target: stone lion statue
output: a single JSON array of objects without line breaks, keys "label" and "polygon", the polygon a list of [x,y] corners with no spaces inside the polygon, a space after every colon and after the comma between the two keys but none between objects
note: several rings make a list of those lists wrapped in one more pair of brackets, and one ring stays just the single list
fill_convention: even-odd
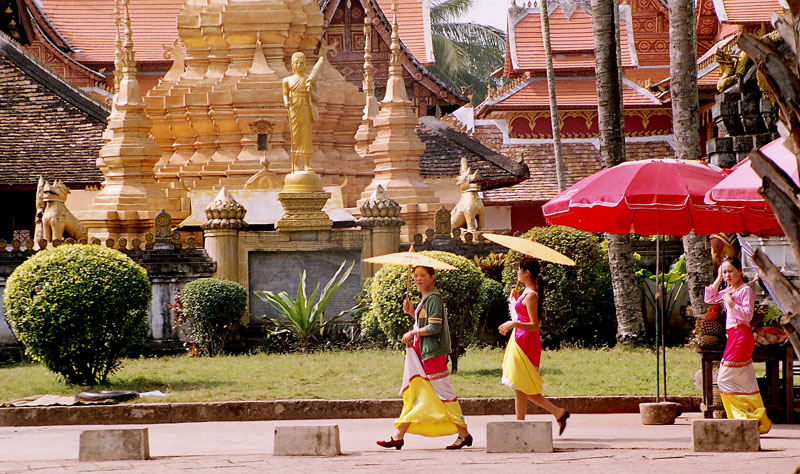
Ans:
[{"label": "stone lion statue", "polygon": [[478,182],[480,176],[477,170],[473,173],[467,164],[466,158],[461,158],[461,172],[457,179],[456,184],[461,188],[461,195],[459,200],[452,212],[451,219],[451,228],[466,227],[469,232],[474,232],[483,228],[484,214],[484,205],[477,193],[481,190]]},{"label": "stone lion statue", "polygon": [[49,183],[40,177],[37,187],[36,197],[35,242],[43,239],[50,242],[71,237],[76,240],[87,238],[88,234],[85,227],[69,210],[65,204],[67,196],[70,192],[66,185],[59,179]]}]

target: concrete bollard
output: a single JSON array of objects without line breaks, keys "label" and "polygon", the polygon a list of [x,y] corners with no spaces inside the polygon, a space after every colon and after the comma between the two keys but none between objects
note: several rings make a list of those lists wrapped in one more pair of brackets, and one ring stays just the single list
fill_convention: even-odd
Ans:
[{"label": "concrete bollard", "polygon": [[336,456],[341,454],[341,449],[338,424],[330,426],[279,426],[275,428],[273,455],[278,456]]},{"label": "concrete bollard", "polygon": [[553,453],[552,428],[552,421],[510,421],[508,422],[489,422],[486,429],[487,453]]},{"label": "concrete bollard", "polygon": [[692,421],[693,441],[693,448],[695,452],[735,452],[760,451],[760,436],[758,430],[758,420],[750,419],[697,419]]},{"label": "concrete bollard", "polygon": [[79,457],[80,461],[142,460],[149,459],[149,441],[147,428],[140,429],[124,429],[90,430],[83,431],[80,436]]}]

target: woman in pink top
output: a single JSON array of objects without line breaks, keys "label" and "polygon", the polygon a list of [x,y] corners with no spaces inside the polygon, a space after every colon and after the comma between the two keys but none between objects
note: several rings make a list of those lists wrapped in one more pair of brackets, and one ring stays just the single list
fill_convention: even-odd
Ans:
[{"label": "woman in pink top", "polygon": [[559,435],[563,434],[570,412],[555,405],[542,394],[542,379],[539,373],[539,368],[541,352],[540,325],[544,292],[543,282],[539,274],[540,266],[538,261],[527,256],[521,260],[518,272],[518,281],[524,284],[525,289],[521,295],[514,289],[512,296],[517,299],[514,308],[517,317],[512,320],[504,323],[498,328],[502,335],[512,332],[504,357],[502,382],[513,389],[515,394],[515,413],[518,420],[524,420],[526,415],[528,400],[548,411],[555,417],[559,428]]},{"label": "woman in pink top", "polygon": [[[754,340],[750,325],[754,310],[754,290],[743,281],[741,263],[737,258],[726,257],[720,266],[716,280],[705,288],[705,302],[710,304],[723,302],[727,310],[726,325],[727,341],[718,373],[717,383],[725,410],[728,418],[746,418],[759,420],[759,433],[767,433],[771,427],[758,387],[752,362],[752,356],[754,348]],[[724,290],[719,291],[719,285],[724,280],[728,285]]]}]

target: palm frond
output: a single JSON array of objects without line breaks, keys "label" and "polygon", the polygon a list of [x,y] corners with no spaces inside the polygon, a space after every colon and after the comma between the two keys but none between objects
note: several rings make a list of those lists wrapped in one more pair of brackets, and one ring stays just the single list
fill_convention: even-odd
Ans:
[{"label": "palm frond", "polygon": [[433,23],[431,27],[432,33],[444,35],[452,40],[477,47],[482,46],[487,46],[497,50],[501,56],[505,48],[506,38],[504,32],[494,27],[470,22],[464,23],[449,22],[447,23]]},{"label": "palm frond", "polygon": [[440,23],[453,21],[467,12],[473,7],[473,0],[433,0],[430,10],[431,23]]}]

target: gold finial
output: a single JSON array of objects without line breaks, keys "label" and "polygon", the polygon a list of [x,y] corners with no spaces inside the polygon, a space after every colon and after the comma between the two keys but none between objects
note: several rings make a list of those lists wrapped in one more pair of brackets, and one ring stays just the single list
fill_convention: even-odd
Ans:
[{"label": "gold finial", "polygon": [[397,5],[396,0],[392,0],[393,17],[391,39],[391,47],[389,73],[389,78],[387,82],[387,88],[385,97],[383,102],[407,102],[409,101],[402,75],[401,56],[401,52],[399,36],[399,30],[397,14]]},{"label": "gold finial", "polygon": [[124,39],[122,45],[122,59],[123,74],[133,74],[135,77],[136,70],[134,46],[132,36],[131,19],[129,9],[129,0],[123,0],[124,14]]},{"label": "gold finial", "polygon": [[114,92],[116,93],[119,89],[122,71],[122,45],[120,27],[120,15],[119,0],[115,0],[114,21],[116,29],[115,55],[114,64],[115,65],[114,72]]}]

